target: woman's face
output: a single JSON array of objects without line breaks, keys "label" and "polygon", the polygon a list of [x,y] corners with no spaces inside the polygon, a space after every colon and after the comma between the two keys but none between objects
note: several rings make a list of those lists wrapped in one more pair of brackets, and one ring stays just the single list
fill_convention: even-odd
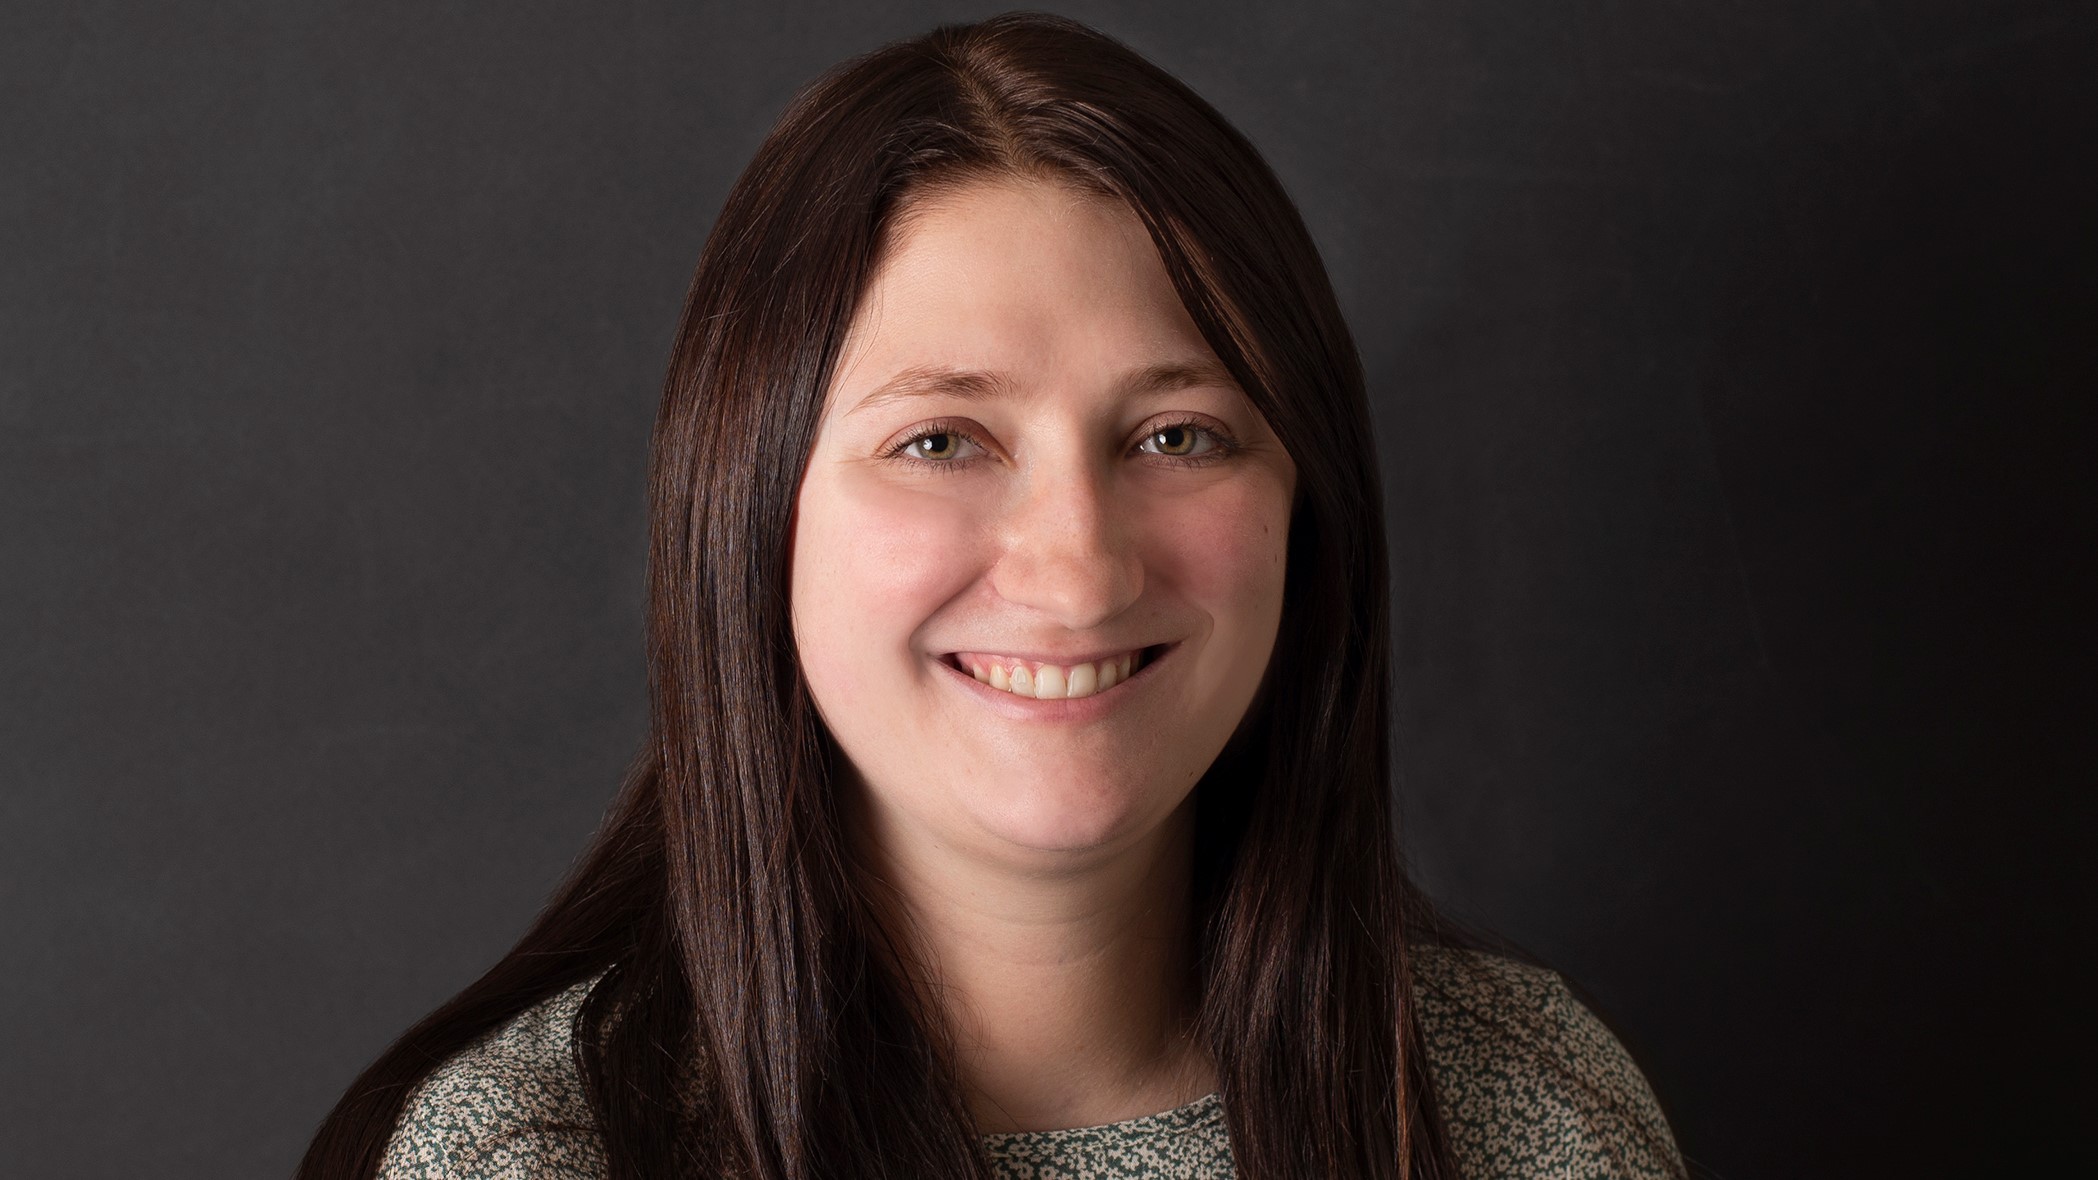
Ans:
[{"label": "woman's face", "polygon": [[799,659],[822,717],[852,765],[848,783],[878,839],[1040,869],[1133,847],[1176,811],[1243,718],[1272,655],[1282,603],[1294,466],[1266,423],[1231,380],[1179,302],[1151,240],[1126,206],[1049,184],[986,182],[927,199],[900,227],[852,323],[799,492],[792,541],[791,609]]}]

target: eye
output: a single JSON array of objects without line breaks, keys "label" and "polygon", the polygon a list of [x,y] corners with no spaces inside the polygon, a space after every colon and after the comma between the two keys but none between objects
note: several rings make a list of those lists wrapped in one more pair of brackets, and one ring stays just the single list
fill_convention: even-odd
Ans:
[{"label": "eye", "polygon": [[1192,421],[1165,423],[1152,428],[1138,445],[1140,451],[1170,458],[1194,458],[1207,457],[1229,448],[1229,442],[1218,431]]},{"label": "eye", "polygon": [[923,464],[931,468],[952,468],[966,465],[985,449],[976,439],[955,424],[935,422],[926,425],[887,446],[882,453],[884,457]]},{"label": "eye", "polygon": [[[918,466],[921,470],[951,472],[971,466],[989,451],[965,426],[951,422],[931,422],[884,446],[880,456]],[[1236,442],[1223,428],[1192,419],[1166,422],[1152,426],[1135,446],[1135,452],[1154,456],[1175,464],[1202,465],[1227,458],[1238,449]]]},{"label": "eye", "polygon": [[917,436],[909,441],[908,446],[914,457],[933,460],[951,459],[960,452],[966,440],[955,432],[941,431]]}]

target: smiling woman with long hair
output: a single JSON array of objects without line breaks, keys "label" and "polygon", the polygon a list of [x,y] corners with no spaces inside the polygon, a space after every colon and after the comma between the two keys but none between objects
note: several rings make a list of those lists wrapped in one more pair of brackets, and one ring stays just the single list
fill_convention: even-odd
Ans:
[{"label": "smiling woman with long hair", "polygon": [[588,853],[534,926],[487,974],[402,1037],[352,1085],[309,1149],[301,1176],[751,1177],[1405,1177],[1680,1174],[1682,1165],[1645,1081],[1612,1037],[1551,972],[1459,944],[1401,870],[1389,796],[1387,571],[1377,467],[1361,368],[1312,241],[1278,182],[1249,143],[1185,86],[1116,42],[1061,18],[1016,15],[937,31],[840,65],[796,98],[729,196],[705,247],[684,309],[652,443],[649,587],[651,739]]}]

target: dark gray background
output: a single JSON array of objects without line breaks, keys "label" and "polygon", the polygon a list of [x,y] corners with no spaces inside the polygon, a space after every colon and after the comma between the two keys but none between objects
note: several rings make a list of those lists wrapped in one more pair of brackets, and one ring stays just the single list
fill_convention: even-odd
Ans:
[{"label": "dark gray background", "polygon": [[[1192,82],[1266,151],[1308,216],[1358,336],[1372,380],[1394,524],[1404,797],[1418,873],[1454,910],[1507,933],[1584,983],[1645,1064],[1691,1157],[1724,1176],[1928,1174],[2065,1159],[2087,1118],[2092,648],[2068,570],[2090,545],[2081,427],[2094,376],[2094,9],[2088,4],[1769,0],[1756,4],[1459,2],[1070,6]],[[0,866],[8,966],[0,975],[0,1159],[11,1176],[282,1176],[326,1108],[381,1045],[499,956],[586,839],[644,729],[641,629],[645,441],[682,291],[719,200],[793,89],[838,58],[988,7],[940,6],[209,3],[9,5],[0,19]]]}]

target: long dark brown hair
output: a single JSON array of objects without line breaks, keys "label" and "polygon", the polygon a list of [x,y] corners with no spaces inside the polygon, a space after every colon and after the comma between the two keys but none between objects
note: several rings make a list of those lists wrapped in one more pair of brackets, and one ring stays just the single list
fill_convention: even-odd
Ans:
[{"label": "long dark brown hair", "polygon": [[938,1019],[887,964],[894,950],[847,858],[831,787],[840,754],[819,721],[795,655],[787,593],[789,519],[831,371],[858,298],[900,213],[924,193],[982,178],[1046,179],[1123,201],[1143,221],[1192,320],[1293,456],[1298,474],[1281,626],[1264,692],[1196,791],[1196,883],[1201,1035],[1214,1059],[1237,1170],[1252,1180],[1453,1176],[1412,997],[1409,951],[1433,914],[1401,869],[1389,801],[1387,567],[1379,481],[1361,366],[1314,245],[1291,201],[1253,146],[1190,89],[1119,42],[1063,18],[1016,13],[892,45],[837,67],[795,98],[730,194],[700,258],[682,315],[652,443],[648,594],[651,737],[590,849],[533,927],[502,961],[387,1050],[349,1089],[307,1152],[301,1177],[371,1177],[410,1089],[449,1056],[553,992],[599,975],[574,1029],[579,1066],[614,1177],[720,1176],[778,1179],[988,1176]]}]

